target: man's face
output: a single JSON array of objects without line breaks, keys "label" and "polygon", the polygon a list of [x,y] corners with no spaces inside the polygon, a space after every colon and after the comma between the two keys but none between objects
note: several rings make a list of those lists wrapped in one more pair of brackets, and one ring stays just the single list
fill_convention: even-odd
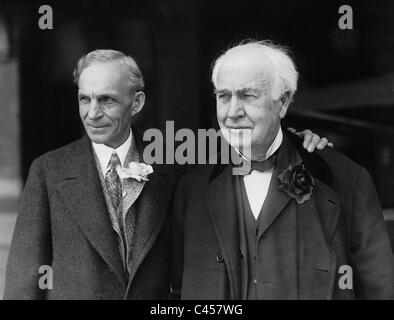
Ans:
[{"label": "man's face", "polygon": [[[244,154],[253,160],[259,160],[264,159],[267,150],[273,141],[278,131],[281,119],[286,113],[280,100],[281,99],[273,100],[271,94],[271,85],[274,84],[274,71],[272,66],[269,62],[265,63],[261,58],[260,53],[244,49],[233,52],[225,56],[218,70],[217,77],[216,97],[217,101],[217,116],[220,127],[224,137],[230,144],[237,147],[241,146],[244,151],[250,148],[252,154]],[[250,145],[244,145],[246,141],[238,139],[242,131],[243,136],[249,136]]]},{"label": "man's face", "polygon": [[127,77],[116,62],[111,62],[89,66],[83,70],[80,76],[78,84],[79,88],[78,95],[80,116],[84,125],[86,131],[91,141],[109,146],[113,148],[119,147],[128,137],[130,130],[133,101],[134,98]]}]

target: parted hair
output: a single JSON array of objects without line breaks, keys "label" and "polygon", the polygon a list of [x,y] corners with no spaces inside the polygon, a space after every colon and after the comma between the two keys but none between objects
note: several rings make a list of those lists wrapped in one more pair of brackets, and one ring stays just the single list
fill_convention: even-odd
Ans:
[{"label": "parted hair", "polygon": [[144,79],[139,67],[136,62],[132,57],[127,55],[122,52],[116,50],[106,49],[97,49],[83,56],[79,59],[75,68],[73,72],[73,81],[77,86],[81,74],[83,70],[90,66],[97,64],[107,63],[114,62],[118,63],[127,74],[129,78],[131,88],[136,91],[142,91],[145,86]]}]

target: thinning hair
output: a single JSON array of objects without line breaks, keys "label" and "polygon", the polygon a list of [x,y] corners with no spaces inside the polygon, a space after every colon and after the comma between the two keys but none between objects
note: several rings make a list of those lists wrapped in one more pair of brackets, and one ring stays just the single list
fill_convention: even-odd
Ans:
[{"label": "thinning hair", "polygon": [[83,70],[90,66],[98,64],[109,63],[114,62],[118,63],[127,75],[129,79],[130,85],[132,90],[138,91],[142,91],[145,86],[143,76],[135,60],[130,56],[126,55],[120,51],[108,49],[98,49],[88,53],[80,58],[73,72],[73,81],[77,86],[81,74]]},{"label": "thinning hair", "polygon": [[212,77],[211,79],[216,89],[217,83],[217,76],[219,68],[225,57],[234,50],[241,48],[247,48],[260,50],[261,54],[261,59],[269,62],[273,66],[274,72],[274,83],[271,84],[271,95],[273,99],[277,99],[281,97],[286,93],[288,93],[291,102],[297,89],[298,73],[289,49],[283,46],[273,43],[269,40],[255,41],[257,40],[244,40],[239,44],[230,48],[220,55],[212,64]]}]

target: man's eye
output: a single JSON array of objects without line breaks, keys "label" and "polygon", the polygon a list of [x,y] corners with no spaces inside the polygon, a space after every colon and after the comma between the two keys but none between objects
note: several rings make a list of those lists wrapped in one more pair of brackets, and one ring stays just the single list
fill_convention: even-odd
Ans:
[{"label": "man's eye", "polygon": [[257,96],[255,94],[247,93],[243,95],[245,96],[244,97],[249,99],[252,98],[257,98]]},{"label": "man's eye", "polygon": [[107,97],[103,99],[103,102],[107,104],[109,104],[115,102],[115,100],[114,99],[110,97]]},{"label": "man's eye", "polygon": [[231,98],[231,94],[227,93],[221,93],[223,94],[219,94],[218,96],[220,100],[229,100]]},{"label": "man's eye", "polygon": [[87,97],[80,97],[79,100],[79,102],[84,104],[89,102],[89,98]]}]

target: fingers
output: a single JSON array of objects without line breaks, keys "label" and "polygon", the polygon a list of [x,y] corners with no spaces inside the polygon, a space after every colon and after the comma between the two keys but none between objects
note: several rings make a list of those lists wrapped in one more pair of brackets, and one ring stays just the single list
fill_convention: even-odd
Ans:
[{"label": "fingers", "polygon": [[317,145],[316,149],[317,148],[319,150],[321,150],[325,148],[328,144],[328,141],[324,136]]},{"label": "fingers", "polygon": [[313,134],[311,130],[306,129],[298,134],[296,135],[299,135],[300,137],[304,136],[303,147],[306,149],[309,145],[311,142]]},{"label": "fingers", "polygon": [[314,151],[316,147],[319,143],[321,141],[320,136],[319,136],[316,134],[312,134],[312,138],[311,141],[307,147],[308,152],[312,152]]},{"label": "fingers", "polygon": [[323,137],[324,138],[320,138],[320,136],[312,132],[311,130],[307,129],[301,132],[296,132],[296,129],[289,127],[291,128],[288,128],[289,131],[294,133],[301,138],[304,137],[303,146],[308,152],[312,152],[316,149],[321,150],[328,146],[329,147],[333,148],[333,143],[329,142],[327,138]]}]

